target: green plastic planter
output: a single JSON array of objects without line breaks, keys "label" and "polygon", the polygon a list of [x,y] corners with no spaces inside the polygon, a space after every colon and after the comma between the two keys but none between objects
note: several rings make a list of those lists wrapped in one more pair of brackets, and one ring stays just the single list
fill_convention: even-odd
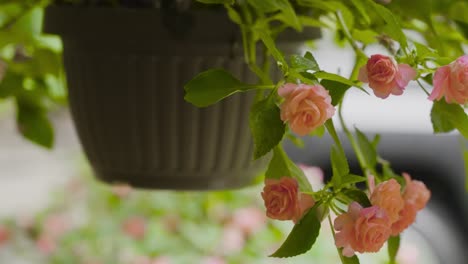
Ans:
[{"label": "green plastic planter", "polygon": [[[127,183],[138,188],[185,190],[209,190],[238,188],[250,184],[266,163],[252,161],[253,145],[248,125],[248,113],[255,94],[247,93],[234,96],[214,106],[200,109],[184,102],[184,84],[200,72],[213,67],[224,68],[245,82],[256,82],[256,78],[245,65],[242,55],[240,36],[236,25],[229,21],[224,11],[198,11],[182,16],[164,16],[159,9],[133,9],[50,7],[46,10],[44,32],[61,35],[64,46],[64,61],[67,75],[71,112],[82,146],[98,178],[109,183]],[[284,50],[297,49],[303,42],[297,38],[284,46]],[[318,31],[314,30],[308,35],[317,35]]]}]

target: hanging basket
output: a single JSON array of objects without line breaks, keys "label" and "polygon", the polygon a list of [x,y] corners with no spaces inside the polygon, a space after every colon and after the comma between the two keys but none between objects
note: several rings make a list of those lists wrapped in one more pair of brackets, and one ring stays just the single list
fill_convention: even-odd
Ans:
[{"label": "hanging basket", "polygon": [[[179,16],[167,15],[155,9],[86,8],[52,6],[47,8],[44,27],[46,33],[58,34],[62,37],[64,48],[64,59],[69,91],[69,101],[74,122],[84,151],[98,178],[108,183],[126,183],[139,188],[184,190],[207,190],[239,188],[250,184],[265,165],[262,161],[254,162],[252,158],[253,145],[248,125],[248,115],[254,94],[244,93],[233,96],[214,106],[199,109],[184,101],[184,84],[199,73],[213,67],[224,68],[243,81],[253,83],[257,80],[244,63],[238,27],[230,21],[224,11],[200,10]],[[286,50],[297,49],[303,42],[297,38],[282,46]],[[309,36],[318,35],[314,29]]]}]

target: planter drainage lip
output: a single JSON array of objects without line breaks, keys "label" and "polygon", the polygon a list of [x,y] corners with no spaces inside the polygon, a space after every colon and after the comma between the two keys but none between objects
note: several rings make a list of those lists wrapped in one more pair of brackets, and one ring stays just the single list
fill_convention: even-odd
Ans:
[{"label": "planter drainage lip", "polygon": [[176,172],[158,173],[157,177],[155,177],[154,173],[126,173],[104,170],[99,169],[95,167],[96,177],[101,181],[108,184],[129,184],[134,188],[140,189],[157,190],[197,191],[219,191],[240,189],[255,183],[255,177],[239,177],[241,174],[260,175],[260,168],[254,168],[248,171],[233,171],[227,172],[222,170],[218,173],[224,177],[217,177],[216,172],[194,174],[193,172]]}]

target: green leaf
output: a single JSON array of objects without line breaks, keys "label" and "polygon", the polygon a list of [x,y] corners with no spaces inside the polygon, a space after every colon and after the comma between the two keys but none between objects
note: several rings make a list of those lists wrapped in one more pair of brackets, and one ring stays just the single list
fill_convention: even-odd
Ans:
[{"label": "green leaf", "polygon": [[273,156],[268,166],[265,176],[267,178],[280,179],[281,177],[288,176],[295,178],[298,182],[300,190],[304,192],[312,192],[312,187],[303,172],[296,164],[292,162],[284,151],[281,146],[278,146],[273,149]]},{"label": "green leaf", "polygon": [[[351,257],[348,257],[342,256],[342,263],[345,264],[358,264],[360,263],[358,257],[355,255]],[[341,255],[341,252],[340,253]]]},{"label": "green leaf", "polygon": [[331,149],[331,154],[332,172],[333,173],[332,180],[334,186],[338,188],[342,185],[344,177],[349,174],[349,167],[348,162],[345,155],[343,151],[340,151],[337,147],[333,145]]},{"label": "green leaf", "polygon": [[348,29],[352,29],[354,26],[354,16],[353,14],[347,6],[342,3],[338,1],[328,1],[306,0],[297,0],[298,4],[302,6],[310,7],[323,10],[329,12],[336,12],[340,11],[343,17],[343,19]]},{"label": "green leaf", "polygon": [[434,102],[431,112],[431,119],[433,127],[435,133],[442,133],[451,131],[455,128],[466,138],[468,138],[468,118],[466,114],[461,106],[457,104],[449,104],[444,101],[446,100],[441,100]]},{"label": "green leaf", "polygon": [[273,12],[279,10],[280,10],[280,8],[279,1],[273,0],[268,1],[248,0],[248,3],[253,7],[259,11],[265,13]]},{"label": "green leaf", "polygon": [[292,27],[298,31],[302,31],[302,25],[299,20],[292,6],[288,0],[272,0],[264,1],[252,0],[248,0],[249,4],[259,11],[264,13],[268,13],[280,10],[284,17],[284,22]]},{"label": "green leaf", "polygon": [[305,56],[304,57],[297,55],[293,55],[290,60],[291,62],[291,67],[300,72],[311,70],[314,71],[319,71],[320,69],[318,65],[318,64],[313,56],[310,52],[307,52]]},{"label": "green leaf", "polygon": [[196,0],[196,1],[206,4],[227,4],[231,5],[235,3],[235,0]]},{"label": "green leaf", "polygon": [[351,86],[340,82],[324,79],[319,83],[328,90],[330,95],[332,99],[332,105],[336,106],[342,99],[344,96],[346,92]]},{"label": "green leaf", "polygon": [[452,4],[450,8],[449,14],[451,18],[457,21],[465,23],[468,23],[468,18],[466,15],[468,12],[468,3],[465,1],[457,1]]},{"label": "green leaf", "polygon": [[205,107],[215,103],[235,93],[256,89],[273,88],[268,86],[252,85],[243,83],[224,70],[220,69],[211,69],[200,74],[186,84],[184,88],[186,92],[184,99],[189,102],[198,107]]},{"label": "green leaf", "polygon": [[357,140],[357,142],[361,151],[362,157],[365,161],[365,165],[370,169],[374,168],[376,166],[377,162],[377,151],[369,140],[360,130],[356,128]]},{"label": "green leaf", "polygon": [[417,53],[417,57],[422,60],[424,60],[428,58],[438,58],[439,56],[437,50],[432,49],[426,45],[422,44],[418,42],[413,42],[413,44],[415,47]]},{"label": "green leaf", "polygon": [[228,15],[231,20],[232,21],[237,24],[240,25],[242,25],[243,24],[242,19],[240,15],[235,9],[228,5],[225,6],[225,7],[227,10]]},{"label": "green leaf", "polygon": [[288,65],[285,59],[283,54],[281,52],[276,46],[275,42],[271,36],[266,32],[265,28],[260,28],[256,30],[256,32],[262,41],[267,48],[269,52],[277,62],[278,62],[282,65],[280,65],[284,70],[288,68]]},{"label": "green leaf", "polygon": [[352,37],[356,40],[362,42],[362,43],[367,45],[372,44],[377,42],[379,34],[376,32],[372,30],[366,29],[365,30],[353,29],[353,31],[351,33]]},{"label": "green leaf", "polygon": [[47,148],[52,148],[54,139],[54,134],[52,126],[46,115],[41,107],[28,100],[24,100],[20,98],[17,98],[17,109],[18,107],[17,122],[18,128],[21,133],[24,137],[37,144]]},{"label": "green leaf", "polygon": [[370,201],[366,193],[358,189],[347,189],[343,191],[343,194],[352,200],[358,202],[361,206],[365,207],[369,207],[372,206]]},{"label": "green leaf", "polygon": [[289,139],[296,147],[300,148],[304,148],[304,141],[300,138],[294,135],[295,134],[287,133],[286,135],[287,139]]},{"label": "green leaf", "polygon": [[359,13],[359,15],[364,21],[366,25],[369,25],[371,22],[371,20],[368,14],[368,10],[367,10],[366,6],[362,0],[351,0],[352,4],[354,5],[356,9]]},{"label": "green leaf", "polygon": [[400,245],[400,235],[396,235],[398,236],[392,236],[388,239],[387,243],[389,258],[389,264],[396,264],[396,258]]},{"label": "green leaf", "polygon": [[17,33],[26,39],[32,42],[33,37],[41,34],[42,30],[42,23],[44,12],[44,8],[36,7],[26,12],[26,14],[18,19],[11,27],[9,31]]},{"label": "green leaf", "polygon": [[361,87],[352,81],[339,75],[323,71],[317,71],[319,72],[315,72],[314,75],[316,78],[328,80],[337,82],[351,86],[357,87],[358,88],[368,94],[368,92],[366,91]]},{"label": "green leaf", "polygon": [[280,110],[273,100],[267,98],[254,104],[250,112],[249,121],[250,128],[254,139],[254,159],[258,159],[266,154],[277,145],[282,139],[285,132],[285,125],[280,116]]},{"label": "green leaf", "polygon": [[315,129],[311,132],[309,134],[310,136],[314,136],[321,137],[325,134],[325,126],[323,125],[321,126],[320,126]]},{"label": "green leaf", "polygon": [[375,3],[373,0],[367,0],[368,3],[372,6],[373,6],[376,12],[386,23],[386,28],[384,29],[387,34],[394,39],[399,42],[402,48],[404,49],[408,46],[406,37],[403,31],[401,26],[396,18],[390,10],[383,6]]},{"label": "green leaf", "polygon": [[366,178],[363,176],[351,174],[349,174],[341,178],[341,183],[340,187],[342,187],[349,184],[352,184],[366,181]]},{"label": "green leaf", "polygon": [[276,252],[271,255],[271,257],[283,258],[296,256],[304,253],[310,250],[314,244],[319,234],[321,224],[316,213],[317,206],[315,206],[309,210],[300,221],[300,222],[296,224],[287,238],[280,248]]},{"label": "green leaf", "polygon": [[395,173],[392,169],[390,165],[391,164],[383,164],[382,169],[383,180],[388,180],[392,178],[396,178],[401,177]]},{"label": "green leaf", "polygon": [[17,91],[22,89],[23,77],[20,75],[12,72],[8,72],[2,81],[0,81],[0,98],[6,98],[15,94]]},{"label": "green leaf", "polygon": [[433,85],[433,74],[428,74],[426,75],[421,77],[425,82],[431,85]]}]

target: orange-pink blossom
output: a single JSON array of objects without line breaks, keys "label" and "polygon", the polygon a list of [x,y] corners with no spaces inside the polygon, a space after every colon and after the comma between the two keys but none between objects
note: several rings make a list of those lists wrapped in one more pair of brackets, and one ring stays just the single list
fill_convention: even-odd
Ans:
[{"label": "orange-pink blossom", "polygon": [[409,81],[416,77],[417,73],[412,67],[407,64],[397,64],[393,58],[379,54],[371,56],[366,65],[360,68],[358,79],[363,82],[368,83],[370,88],[373,89],[375,95],[383,99],[387,98],[390,94],[397,95],[403,94],[405,87],[408,85]]},{"label": "orange-pink blossom", "polygon": [[373,206],[366,208],[364,208],[356,202],[353,202],[349,205],[348,212],[340,215],[334,220],[334,228],[337,230],[335,243],[338,248],[343,248],[342,252],[344,256],[351,257],[357,252],[363,253],[366,252],[378,252],[390,236],[391,230],[389,219],[385,211],[377,206]]},{"label": "orange-pink blossom", "polygon": [[468,102],[468,54],[460,57],[449,65],[444,66],[437,69],[433,77],[433,84],[434,88],[431,93],[429,97],[430,100],[439,100],[444,96],[447,103],[453,103],[464,104]]},{"label": "orange-pink blossom", "polygon": [[335,114],[335,109],[331,103],[331,98],[328,91],[322,85],[313,85],[288,83],[279,88],[278,93],[281,96],[285,98],[285,100],[281,105],[281,120],[288,123],[292,131],[301,136],[306,135],[325,123],[330,118]]},{"label": "orange-pink blossom", "polygon": [[265,179],[265,185],[261,194],[267,211],[266,213],[269,218],[280,220],[292,220],[295,224],[300,220],[305,212],[315,204],[314,199],[309,195],[300,192],[297,180],[290,177],[283,177],[279,179]]},{"label": "orange-pink blossom", "polygon": [[404,201],[401,192],[401,187],[399,183],[394,179],[390,179],[377,185],[371,194],[370,198],[371,204],[379,207],[384,210],[387,214],[391,223],[389,224],[396,222],[399,218],[399,214],[404,205]]}]

